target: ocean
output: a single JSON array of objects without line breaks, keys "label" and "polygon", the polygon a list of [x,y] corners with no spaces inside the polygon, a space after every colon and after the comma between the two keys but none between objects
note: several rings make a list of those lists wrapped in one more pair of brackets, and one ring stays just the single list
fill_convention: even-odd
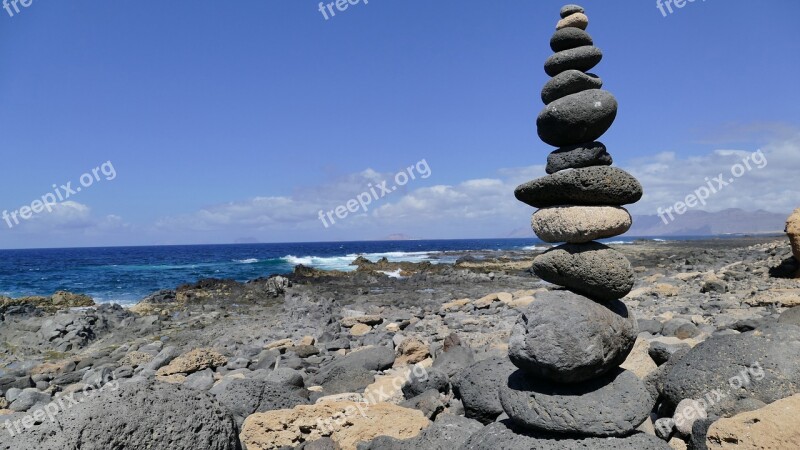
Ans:
[{"label": "ocean", "polygon": [[[391,261],[430,262],[437,263],[454,262],[458,256],[448,252],[462,252],[468,250],[532,250],[550,247],[535,239],[478,239],[474,240],[428,240],[394,241],[215,245],[124,247],[8,250],[0,250],[0,295],[15,297],[38,295],[48,296],[59,290],[87,294],[99,303],[135,304],[149,294],[162,289],[173,289],[182,284],[195,282],[205,278],[219,278],[232,279],[242,282],[275,274],[290,273],[297,264],[328,270],[355,270],[350,264],[359,254],[375,262],[384,256]],[[613,243],[631,243],[637,238],[614,238]]]}]

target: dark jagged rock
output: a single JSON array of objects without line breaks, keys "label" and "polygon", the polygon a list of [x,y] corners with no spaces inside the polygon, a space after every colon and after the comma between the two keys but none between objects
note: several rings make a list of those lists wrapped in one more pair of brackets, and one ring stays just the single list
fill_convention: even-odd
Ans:
[{"label": "dark jagged rock", "polygon": [[613,159],[603,144],[599,142],[591,142],[593,143],[579,144],[574,146],[564,147],[550,153],[547,160],[546,173],[552,174],[565,169],[574,168],[581,168],[595,166],[608,166],[613,163]]},{"label": "dark jagged rock", "polygon": [[453,381],[453,385],[456,395],[461,398],[468,418],[475,419],[485,424],[493,422],[503,411],[497,393],[500,385],[504,384],[510,374],[514,372],[516,368],[507,357],[494,357],[476,363],[466,368]]}]

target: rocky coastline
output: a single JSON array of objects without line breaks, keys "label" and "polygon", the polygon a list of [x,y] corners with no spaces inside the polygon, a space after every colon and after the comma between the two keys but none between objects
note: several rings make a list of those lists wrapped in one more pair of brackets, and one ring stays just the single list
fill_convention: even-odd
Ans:
[{"label": "rocky coastline", "polygon": [[[795,403],[800,381],[800,292],[791,245],[785,238],[755,237],[697,241],[645,241],[611,247],[630,260],[637,280],[622,301],[635,318],[638,334],[615,382],[623,392],[642,385],[654,405],[626,416],[621,405],[608,404],[609,413],[630,418],[635,434],[622,438],[602,432],[568,444],[560,430],[547,433],[522,429],[503,410],[498,390],[517,369],[508,357],[512,329],[519,315],[563,291],[533,274],[532,262],[542,251],[464,252],[455,264],[403,263],[356,261],[358,271],[329,272],[298,266],[293,273],[243,283],[210,279],[153,294],[128,310],[115,305],[87,305],[89,298],[73,294],[0,301],[0,449],[71,449],[81,439],[85,448],[145,448],[155,435],[172,448],[251,449],[284,448],[465,448],[539,448],[669,448],[725,448],[733,435],[742,442],[795,443],[797,432],[785,422],[795,419],[775,413],[776,402]],[[754,415],[764,424],[764,433],[742,424]],[[730,382],[744,371],[747,381],[734,390]],[[562,403],[558,396],[550,396],[552,409]],[[777,423],[785,433],[766,431]],[[182,426],[188,419],[198,429]]]}]

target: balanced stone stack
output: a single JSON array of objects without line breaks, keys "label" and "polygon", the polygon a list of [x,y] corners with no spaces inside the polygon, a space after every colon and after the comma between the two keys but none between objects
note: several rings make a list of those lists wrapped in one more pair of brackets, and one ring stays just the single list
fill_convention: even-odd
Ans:
[{"label": "balanced stone stack", "polygon": [[[517,199],[538,209],[533,215],[532,226],[538,237],[546,242],[563,244],[537,257],[532,268],[541,279],[563,287],[540,295],[515,324],[509,344],[509,358],[519,368],[500,389],[501,402],[512,423],[528,436],[541,436],[543,440],[557,438],[564,449],[570,440],[581,440],[583,446],[595,447],[590,441],[613,436],[615,449],[630,446],[642,449],[642,436],[635,431],[649,416],[655,401],[636,374],[619,368],[633,348],[638,332],[636,320],[620,299],[629,293],[634,283],[634,273],[628,260],[620,253],[594,240],[625,234],[631,225],[631,215],[621,206],[637,202],[642,197],[642,186],[631,174],[611,166],[613,160],[603,143],[597,141],[612,125],[617,113],[617,102],[612,94],[602,89],[601,78],[587,72],[600,62],[602,54],[586,31],[588,20],[581,6],[569,5],[561,9],[561,19],[550,42],[554,54],[545,62],[545,72],[552,77],[542,89],[542,99],[546,106],[537,119],[538,134],[545,143],[558,148],[549,155],[546,170],[549,175],[519,186],[515,192]],[[663,448],[664,442],[647,436],[645,448]]]}]

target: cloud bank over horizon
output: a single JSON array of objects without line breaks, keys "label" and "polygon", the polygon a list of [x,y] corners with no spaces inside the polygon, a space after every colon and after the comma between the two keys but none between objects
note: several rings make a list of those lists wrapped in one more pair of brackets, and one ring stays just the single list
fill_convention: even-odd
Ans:
[{"label": "cloud bank over horizon", "polygon": [[[393,180],[395,173],[365,169],[316,186],[298,187],[289,195],[273,196],[267,195],[210,205],[201,209],[163,217],[151,223],[128,223],[123,210],[102,217],[93,215],[90,205],[72,201],[59,204],[52,213],[42,213],[12,228],[3,225],[0,246],[7,248],[62,246],[135,245],[226,243],[255,239],[261,242],[297,242],[382,239],[395,234],[432,239],[498,237],[533,235],[523,232],[532,209],[514,199],[513,190],[520,183],[545,175],[544,165],[498,169],[483,178],[469,179],[450,184],[437,184],[435,165],[431,164],[432,172],[430,178],[414,180],[370,204],[366,212],[362,208],[326,228],[319,218],[319,211],[330,211],[387,180]],[[637,177],[646,189],[643,200],[627,209],[634,215],[656,215],[660,208],[670,207],[722,175],[726,185],[708,197],[705,204],[692,209],[713,212],[734,208],[750,211],[762,210],[787,215],[800,204],[800,187],[795,184],[800,166],[800,131],[794,130],[772,139],[762,147],[750,149],[731,147],[715,149],[700,155],[681,158],[676,152],[665,151],[633,159],[620,166]]]}]

